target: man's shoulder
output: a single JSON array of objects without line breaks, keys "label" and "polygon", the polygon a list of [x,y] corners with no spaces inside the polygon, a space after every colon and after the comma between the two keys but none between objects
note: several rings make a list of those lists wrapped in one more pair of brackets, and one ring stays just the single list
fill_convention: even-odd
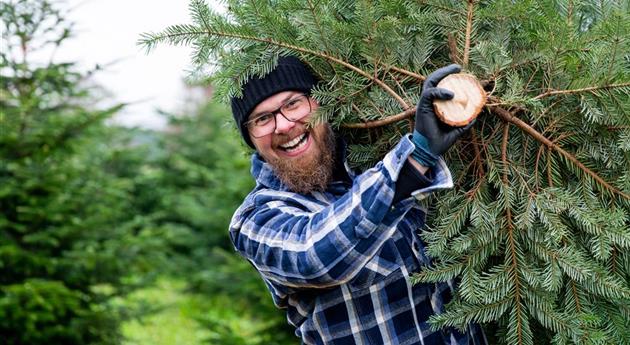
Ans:
[{"label": "man's shoulder", "polygon": [[259,187],[255,187],[244,199],[242,203],[237,207],[232,216],[229,227],[230,232],[238,232],[241,228],[243,224],[247,217],[245,216],[248,214],[255,208],[255,199],[254,197]]}]

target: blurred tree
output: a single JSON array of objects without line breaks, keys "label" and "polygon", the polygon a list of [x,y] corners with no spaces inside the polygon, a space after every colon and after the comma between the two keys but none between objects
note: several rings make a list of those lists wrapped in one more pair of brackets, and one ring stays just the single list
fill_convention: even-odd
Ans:
[{"label": "blurred tree", "polygon": [[149,266],[142,264],[147,245],[142,236],[143,220],[134,216],[131,194],[134,181],[114,175],[109,167],[116,153],[109,144],[111,132],[104,124],[105,120],[120,109],[122,105],[95,111],[93,92],[86,84],[88,75],[77,72],[73,63],[50,63],[39,66],[32,63],[29,58],[36,51],[55,51],[71,34],[71,25],[65,21],[63,12],[44,0],[21,0],[0,2],[3,39],[7,48],[0,52],[0,210],[0,337],[5,344],[114,344],[120,341],[118,326],[123,311],[115,308],[111,301],[141,284],[140,273]]},{"label": "blurred tree", "polygon": [[[224,107],[212,102],[204,105],[192,115],[177,115],[162,113],[169,118],[169,129],[159,138],[159,150],[154,161],[154,169],[160,171],[159,181],[152,181],[160,186],[159,195],[154,195],[161,225],[173,228],[182,227],[195,230],[192,241],[194,248],[216,246],[226,249],[231,247],[226,231],[233,212],[247,192],[254,184],[249,172],[248,158],[243,153],[243,148],[235,138],[232,127],[226,126],[229,114]],[[208,252],[196,253],[192,250],[187,256],[196,262],[206,256]]]},{"label": "blurred tree", "polygon": [[274,307],[263,283],[254,269],[235,255],[229,240],[227,231],[232,214],[252,187],[254,182],[249,172],[249,158],[230,121],[229,111],[222,105],[211,102],[203,105],[191,115],[164,114],[169,120],[168,130],[156,137],[158,149],[147,155],[149,163],[142,169],[144,173],[136,179],[136,194],[139,206],[152,221],[162,237],[168,240],[170,246],[169,261],[165,266],[171,274],[188,281],[188,292],[209,297],[209,309],[199,315],[199,320],[213,335],[207,340],[213,344],[230,345],[252,345],[291,344],[296,341],[285,319],[285,315]]}]

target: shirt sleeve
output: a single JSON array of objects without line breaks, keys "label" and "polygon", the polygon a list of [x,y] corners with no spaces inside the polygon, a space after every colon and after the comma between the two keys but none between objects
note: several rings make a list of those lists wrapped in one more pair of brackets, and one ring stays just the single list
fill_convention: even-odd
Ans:
[{"label": "shirt sleeve", "polygon": [[[298,194],[265,189],[250,194],[235,214],[230,225],[230,236],[236,250],[249,260],[264,277],[287,287],[325,288],[345,283],[352,279],[378,251],[395,230],[397,225],[414,203],[404,203],[405,207],[391,207],[397,181],[400,171],[414,147],[409,137],[405,138],[375,166],[355,178],[349,191],[333,203],[326,206],[315,204]],[[453,186],[449,171],[445,174],[438,172],[430,185],[412,193],[418,198],[436,190]]]},{"label": "shirt sleeve", "polygon": [[396,183],[395,191],[392,203],[395,204],[404,199],[410,197],[412,192],[420,189],[423,187],[429,186],[432,182],[430,178],[424,175],[419,171],[407,160],[406,160],[399,174],[399,177]]}]

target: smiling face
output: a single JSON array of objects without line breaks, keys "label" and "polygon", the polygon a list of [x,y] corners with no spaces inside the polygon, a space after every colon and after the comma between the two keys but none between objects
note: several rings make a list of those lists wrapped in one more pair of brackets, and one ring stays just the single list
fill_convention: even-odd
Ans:
[{"label": "smiling face", "polygon": [[[255,147],[264,160],[271,165],[277,175],[293,192],[306,193],[316,190],[322,191],[331,180],[334,161],[335,139],[329,124],[325,123],[318,124],[313,127],[308,126],[308,121],[314,111],[318,110],[318,103],[309,96],[308,100],[311,104],[311,113],[304,118],[295,122],[288,121],[282,114],[275,114],[276,124],[275,131],[268,135],[258,138],[253,137],[250,130],[251,139]],[[284,91],[269,97],[255,107],[249,118],[256,118],[259,114],[274,111],[289,101],[303,93],[296,91]]]}]

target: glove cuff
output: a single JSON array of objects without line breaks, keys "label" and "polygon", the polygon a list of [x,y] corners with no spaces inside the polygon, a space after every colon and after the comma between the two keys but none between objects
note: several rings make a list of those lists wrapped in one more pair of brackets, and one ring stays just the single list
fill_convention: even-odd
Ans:
[{"label": "glove cuff", "polygon": [[439,157],[431,152],[429,148],[428,141],[425,137],[416,130],[413,131],[412,141],[415,146],[415,150],[411,153],[412,158],[422,165],[430,168],[435,166],[437,162]]}]

